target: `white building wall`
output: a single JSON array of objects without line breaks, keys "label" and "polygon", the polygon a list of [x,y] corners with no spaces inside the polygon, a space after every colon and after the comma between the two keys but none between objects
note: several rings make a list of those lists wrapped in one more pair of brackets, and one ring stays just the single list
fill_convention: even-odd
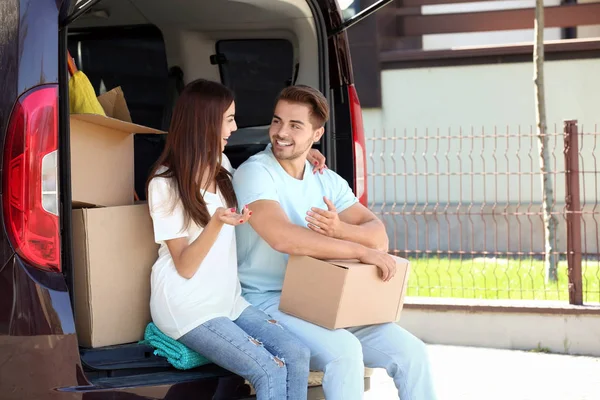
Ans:
[{"label": "white building wall", "polygon": [[[516,138],[486,138],[455,140],[391,140],[390,137],[433,136],[437,134],[454,137],[474,135],[513,134],[535,132],[535,114],[532,63],[527,63],[386,70],[382,72],[383,109],[365,109],[363,115],[367,140],[367,165],[370,173],[435,172],[437,168],[458,173],[467,171],[530,172],[538,172],[537,142],[527,135],[518,143]],[[410,190],[398,190],[398,186],[404,186],[404,178],[392,176],[371,178],[369,200],[380,204],[385,198],[408,203],[435,201],[438,195],[451,202],[467,201],[479,203],[491,198],[499,202],[518,202],[514,195],[520,191],[520,202],[541,202],[539,176],[522,176],[519,182],[518,175],[486,178],[487,191],[482,190],[483,178],[475,178],[473,191],[470,182],[462,178],[462,193],[459,175],[437,178],[412,177]],[[581,131],[599,133],[600,108],[600,59],[548,61],[545,66],[547,118],[550,133],[562,132],[562,121],[566,119],[578,119]],[[582,156],[585,169],[600,168],[600,138],[596,135],[588,135],[582,145]],[[555,170],[564,171],[562,136],[558,136],[553,142]],[[598,197],[595,186],[597,177],[590,174],[582,184],[590,201]],[[561,174],[555,183],[557,199],[564,199],[564,182]]]}]

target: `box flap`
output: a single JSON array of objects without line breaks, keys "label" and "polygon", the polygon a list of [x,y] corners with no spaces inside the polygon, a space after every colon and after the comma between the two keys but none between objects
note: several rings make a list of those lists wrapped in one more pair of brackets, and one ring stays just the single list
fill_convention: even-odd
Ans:
[{"label": "box flap", "polygon": [[125,132],[131,134],[139,133],[154,134],[164,134],[167,132],[132,123],[130,113],[121,87],[117,87],[99,96],[97,99],[107,115],[105,116],[94,114],[71,114],[71,118],[73,118],[109,128],[118,131]]},{"label": "box flap", "polygon": [[138,133],[142,134],[165,134],[166,132],[152,128],[147,127],[129,122],[122,121],[115,118],[111,118],[106,116],[102,116],[97,114],[71,114],[71,119],[79,120],[108,128],[116,131],[130,134],[134,134]]},{"label": "box flap", "polygon": [[74,201],[76,200],[72,201],[72,207],[70,207],[74,210],[79,209],[86,209],[93,208],[104,207],[104,206],[86,202],[78,201]]},{"label": "box flap", "polygon": [[97,99],[108,117],[114,118],[126,122],[132,122],[129,110],[121,87],[117,87],[99,96]]}]

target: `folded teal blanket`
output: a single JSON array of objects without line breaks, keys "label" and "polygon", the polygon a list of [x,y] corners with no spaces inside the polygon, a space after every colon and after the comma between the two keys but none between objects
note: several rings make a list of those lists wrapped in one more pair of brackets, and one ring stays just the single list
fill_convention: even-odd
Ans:
[{"label": "folded teal blanket", "polygon": [[149,345],[155,348],[154,354],[166,358],[168,362],[176,368],[182,370],[192,369],[212,362],[207,359],[178,341],[171,338],[163,333],[156,327],[154,323],[149,323],[145,330],[144,339],[141,344]]}]

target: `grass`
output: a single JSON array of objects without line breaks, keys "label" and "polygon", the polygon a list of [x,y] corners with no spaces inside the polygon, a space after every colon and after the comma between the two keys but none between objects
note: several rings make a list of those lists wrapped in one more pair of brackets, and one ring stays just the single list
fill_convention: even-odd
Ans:
[{"label": "grass", "polygon": [[548,354],[552,352],[551,351],[549,348],[541,346],[541,343],[538,343],[538,346],[535,348],[530,350],[530,352],[535,353],[544,353]]},{"label": "grass", "polygon": [[[412,266],[408,290],[408,296],[446,297],[488,299],[536,300],[555,300],[568,301],[568,291],[567,264],[565,260],[558,263],[558,283],[546,283],[545,278],[543,261],[532,259],[481,258],[457,259],[429,257],[410,258]],[[594,260],[589,262],[584,260],[582,265],[583,279],[584,303],[600,303],[600,261]]]}]

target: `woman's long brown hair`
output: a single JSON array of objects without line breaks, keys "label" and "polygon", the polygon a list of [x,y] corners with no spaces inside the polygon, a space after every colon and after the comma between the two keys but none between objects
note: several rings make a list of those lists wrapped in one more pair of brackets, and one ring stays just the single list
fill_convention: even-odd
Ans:
[{"label": "woman's long brown hair", "polygon": [[[164,150],[154,167],[149,177],[148,184],[155,177],[171,178],[171,184],[175,185],[185,213],[185,229],[193,221],[201,227],[205,227],[211,217],[201,193],[215,181],[228,207],[236,207],[237,202],[231,181],[231,174],[221,166],[222,155],[221,140],[221,132],[224,114],[235,99],[233,93],[220,83],[199,79],[188,84],[182,92],[175,106]],[[172,208],[176,205],[177,196],[172,196]],[[157,173],[162,166],[167,168],[163,173]],[[205,175],[207,179],[203,188],[202,179]]]}]

